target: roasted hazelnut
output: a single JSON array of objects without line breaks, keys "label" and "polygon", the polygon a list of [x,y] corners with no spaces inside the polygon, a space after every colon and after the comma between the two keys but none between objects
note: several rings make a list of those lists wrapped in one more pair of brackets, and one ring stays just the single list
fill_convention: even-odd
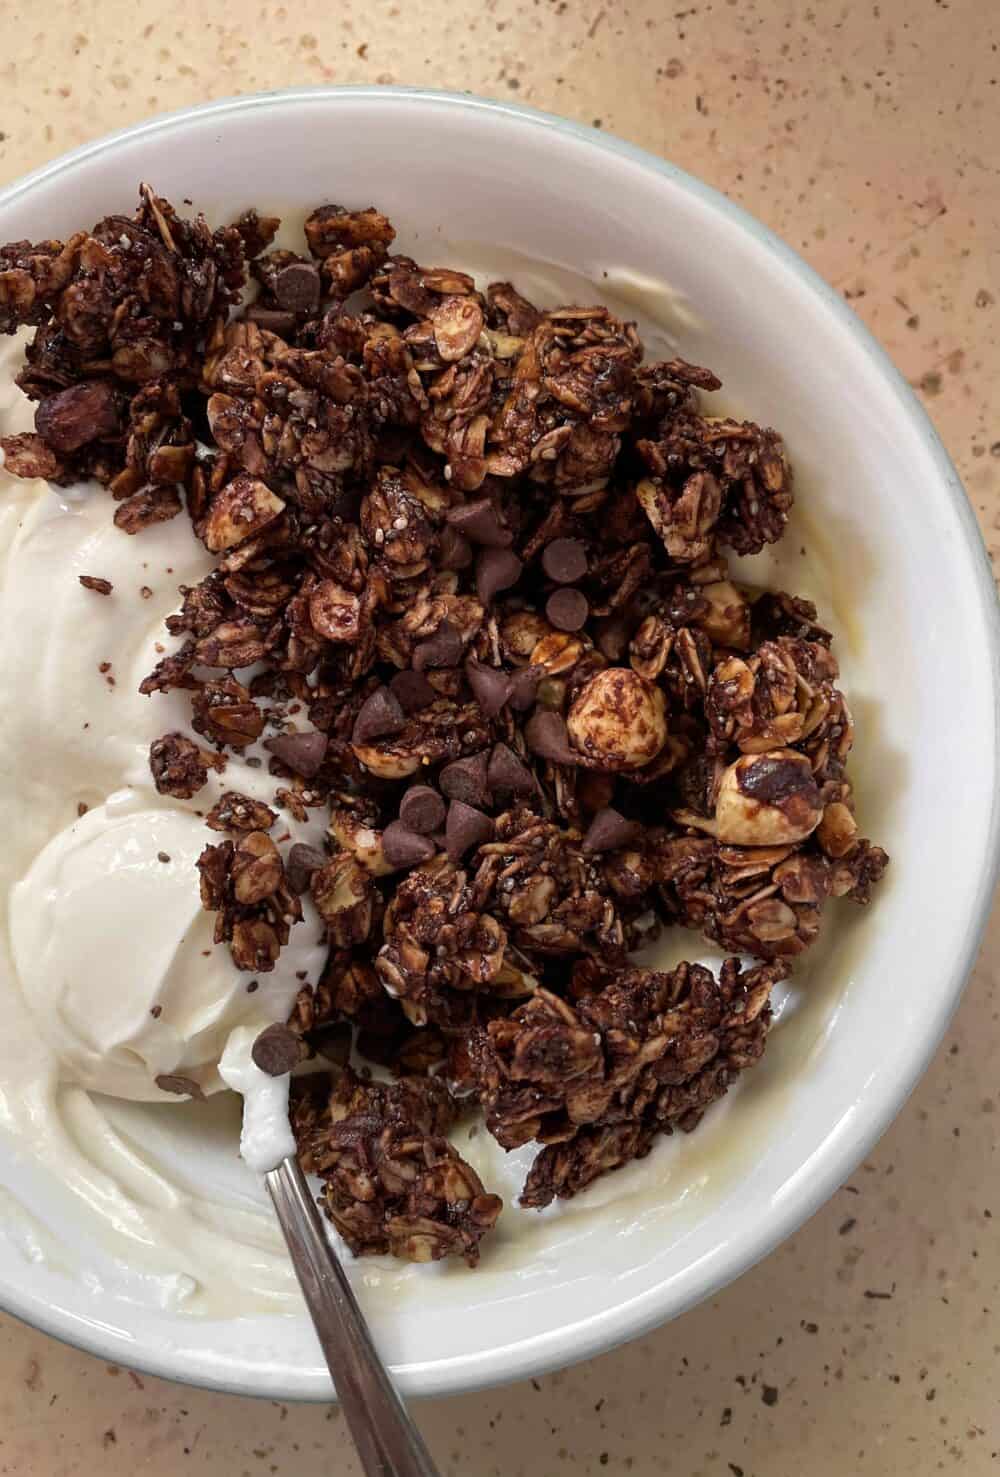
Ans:
[{"label": "roasted hazelnut", "polygon": [[804,839],[816,829],[823,813],[822,801],[808,759],[792,750],[778,750],[761,755],[745,755],[725,770],[721,778],[716,805],[714,833],[720,842],[727,845],[772,846],[793,843]]},{"label": "roasted hazelnut", "polygon": [[662,692],[630,669],[614,667],[596,673],[583,687],[570,708],[567,720],[568,731],[575,748],[602,767],[621,770],[637,769],[651,762],[664,746],[667,736],[665,699]]}]

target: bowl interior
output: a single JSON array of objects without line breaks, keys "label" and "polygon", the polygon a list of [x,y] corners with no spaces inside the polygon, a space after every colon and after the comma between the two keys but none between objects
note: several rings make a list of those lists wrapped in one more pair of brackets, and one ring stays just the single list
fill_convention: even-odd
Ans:
[{"label": "bowl interior", "polygon": [[[477,1272],[355,1264],[351,1270],[382,1345],[409,1391],[425,1394],[484,1384],[590,1354],[678,1312],[744,1269],[821,1203],[883,1129],[926,1063],[958,995],[991,891],[995,845],[995,612],[981,548],[959,485],[918,406],[852,316],[785,249],[710,190],[598,134],[475,100],[359,89],[245,100],[160,122],[87,151],[0,198],[0,239],[61,235],[104,214],[131,209],[140,178],[179,203],[185,196],[216,221],[253,204],[297,222],[315,203],[378,204],[398,226],[397,248],[425,262],[482,265],[548,297],[605,298],[634,312],[655,355],[676,351],[722,376],[725,405],[783,431],[796,469],[799,507],[779,572],[794,591],[797,568],[823,571],[822,612],[836,630],[858,731],[856,779],[862,828],[893,855],[891,874],[868,915],[839,904],[829,918],[826,941],[788,999],[765,1061],[690,1140],[673,1140],[563,1213],[543,1216],[526,1233],[505,1235]],[[200,1318],[150,1306],[141,1290],[108,1299],[103,1281],[66,1274],[15,1230],[0,1245],[0,1303],[52,1332],[143,1369],[253,1393],[322,1398],[329,1388],[306,1317],[294,1300],[232,1319]],[[235,1166],[232,1105],[216,1106],[207,1136],[192,1112],[141,1120],[121,1108],[116,1125],[209,1196],[220,1236],[263,1203],[258,1188]],[[0,1175],[12,1205],[26,1203],[22,1170],[8,1155]],[[510,1198],[518,1166],[506,1166],[502,1192]]]}]

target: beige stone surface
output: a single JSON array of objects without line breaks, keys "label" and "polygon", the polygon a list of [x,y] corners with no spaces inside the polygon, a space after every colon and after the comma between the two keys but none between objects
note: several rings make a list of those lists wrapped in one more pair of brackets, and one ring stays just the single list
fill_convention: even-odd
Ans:
[{"label": "beige stone surface", "polygon": [[[795,246],[850,300],[919,390],[962,473],[992,552],[1000,556],[1000,16],[995,0],[636,0],[627,6],[611,0],[342,0],[326,6],[209,0],[52,0],[46,5],[0,2],[0,182],[9,180],[71,146],[152,113],[226,94],[306,82],[395,82],[458,88],[538,105],[614,131],[668,157],[740,200]],[[1000,1465],[996,1363],[1000,1342],[997,1036],[1000,914],[953,1027],[926,1079],[866,1165],[799,1235],[721,1296],[633,1346],[535,1383],[419,1406],[419,1418],[444,1473],[664,1472],[681,1477],[836,1477],[995,1471]],[[100,1470],[105,1477],[354,1473],[358,1468],[337,1410],[226,1400],[110,1368],[8,1321],[0,1323],[0,1473],[65,1477]],[[885,989],[906,991],[906,979],[886,979]]]}]

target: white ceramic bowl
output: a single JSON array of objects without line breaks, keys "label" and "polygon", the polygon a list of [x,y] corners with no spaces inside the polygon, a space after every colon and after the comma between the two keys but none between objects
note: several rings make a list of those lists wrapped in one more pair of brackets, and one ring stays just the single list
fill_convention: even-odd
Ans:
[{"label": "white ceramic bowl", "polygon": [[[807,986],[789,999],[765,1061],[689,1141],[667,1140],[647,1162],[607,1181],[603,1193],[485,1256],[479,1271],[419,1269],[400,1281],[369,1263],[353,1267],[380,1341],[408,1393],[443,1393],[507,1380],[587,1356],[641,1333],[710,1294],[772,1249],[828,1197],[882,1133],[924,1069],[958,1000],[991,901],[997,851],[997,613],[993,582],[974,519],[954,470],[912,393],[854,315],[793,253],[735,205],[680,171],[607,135],[516,107],[435,93],[349,88],[239,98],[160,118],[76,151],[0,195],[0,239],[57,235],[132,205],[140,178],[179,203],[186,196],[217,218],[251,204],[294,214],[325,200],[382,207],[400,229],[399,249],[460,265],[461,243],[497,243],[531,260],[560,264],[632,298],[644,319],[667,327],[684,355],[721,373],[729,402],[784,431],[798,475],[802,536],[835,570],[829,615],[852,654],[850,692],[858,721],[859,789],[864,826],[894,857],[885,887],[866,916],[840,904]],[[290,1398],[328,1397],[329,1386],[304,1314],[204,1320],[117,1301],[0,1242],[0,1305],[51,1333],[140,1369],[225,1389]],[[20,1167],[8,1162],[2,1174],[16,1196]]]}]

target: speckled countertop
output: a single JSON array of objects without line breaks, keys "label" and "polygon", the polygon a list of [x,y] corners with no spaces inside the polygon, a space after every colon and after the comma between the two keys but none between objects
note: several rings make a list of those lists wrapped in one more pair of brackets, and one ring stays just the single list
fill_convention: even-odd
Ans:
[{"label": "speckled countertop", "polygon": [[[1000,9],[986,0],[857,0],[852,6],[789,0],[450,0],[341,0],[327,7],[195,0],[50,0],[46,7],[8,0],[0,6],[0,181],[5,182],[74,145],[151,113],[237,92],[310,82],[397,82],[460,88],[533,104],[602,126],[667,156],[749,206],[845,294],[918,389],[961,471],[994,558],[1000,551]],[[997,1157],[1000,1092],[994,1055],[1000,951],[999,911],[956,1021],[930,1072],[867,1164],[802,1232],[721,1296],[633,1346],[568,1371],[502,1391],[423,1403],[417,1414],[445,1474],[670,1473],[678,1477],[872,1477],[1000,1470],[996,1360],[1000,1352],[1000,1198]],[[337,1410],[215,1398],[107,1366],[6,1320],[0,1323],[0,1473],[49,1477],[211,1474],[216,1477],[356,1472],[356,1460]]]}]

